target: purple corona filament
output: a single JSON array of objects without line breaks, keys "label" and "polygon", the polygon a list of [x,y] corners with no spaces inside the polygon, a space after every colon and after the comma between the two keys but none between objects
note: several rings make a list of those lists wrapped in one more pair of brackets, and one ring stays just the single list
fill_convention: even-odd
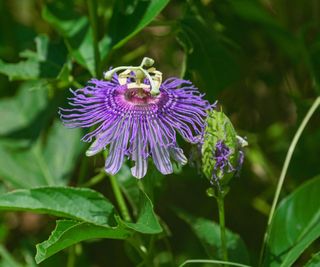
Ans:
[{"label": "purple corona filament", "polygon": [[[240,148],[238,152],[239,154],[238,162],[236,167],[233,167],[230,161],[230,157],[233,153],[231,149],[225,144],[223,140],[219,140],[216,144],[214,152],[213,151],[214,155],[215,163],[212,176],[214,180],[214,181],[219,182],[219,177],[223,177],[226,172],[229,173],[234,172],[236,176],[237,175],[238,175],[241,169],[244,159],[244,154],[242,150]],[[218,173],[218,171],[220,173],[218,178],[217,174]]]},{"label": "purple corona filament", "polygon": [[222,140],[219,140],[216,144],[214,152],[214,157],[215,161],[214,172],[217,172],[218,170],[221,172],[222,176],[224,175],[225,171],[230,172],[234,171],[235,170],[233,166],[231,164],[229,160],[229,158],[232,153],[231,149],[227,146],[225,144]]},{"label": "purple corona filament", "polygon": [[[163,174],[169,174],[173,172],[171,158],[183,166],[188,162],[182,150],[177,144],[176,137],[176,131],[187,141],[191,143],[200,143],[205,125],[206,110],[211,107],[209,103],[203,99],[203,95],[188,81],[176,78],[168,79],[160,85],[158,94],[154,96],[147,89],[137,86],[137,88],[120,83],[116,73],[110,81],[91,79],[84,88],[72,91],[73,97],[69,98],[69,104],[74,107],[70,109],[60,108],[61,119],[67,127],[74,128],[78,127],[85,128],[96,126],[96,129],[85,135],[81,140],[88,142],[94,141],[86,153],[87,156],[92,156],[107,148],[109,152],[105,164],[105,171],[110,174],[114,174],[118,172],[127,156],[133,162],[132,175],[137,178],[141,178],[146,175],[148,164],[148,158],[151,157],[157,169]],[[144,80],[144,85],[148,85],[149,81]]]}]

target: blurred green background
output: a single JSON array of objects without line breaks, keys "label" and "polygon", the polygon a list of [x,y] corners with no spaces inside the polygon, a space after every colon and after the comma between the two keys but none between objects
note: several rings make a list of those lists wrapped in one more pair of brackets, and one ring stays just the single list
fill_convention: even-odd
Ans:
[{"label": "blurred green background", "polygon": [[[59,106],[65,106],[70,95],[68,88],[76,89],[84,85],[92,77],[102,78],[102,72],[112,66],[140,64],[142,57],[147,56],[155,59],[157,68],[163,72],[165,78],[175,76],[190,79],[206,96],[211,103],[218,101],[224,111],[231,119],[240,135],[246,136],[249,143],[241,176],[234,179],[226,203],[226,226],[241,236],[248,248],[252,263],[256,263],[274,191],[289,144],[303,117],[320,91],[320,0],[253,0],[151,1],[141,0],[97,1],[98,24],[96,35],[92,34],[86,1],[0,0],[0,191],[4,192],[19,188],[27,188],[44,185],[67,185],[82,186],[93,177],[103,165],[103,155],[87,159],[83,154],[87,146],[79,140],[83,131],[65,129],[59,121],[57,111]],[[173,266],[187,258],[209,258],[189,225],[174,212],[177,208],[186,211],[194,216],[217,220],[217,208],[214,200],[207,197],[205,192],[209,184],[195,167],[186,166],[172,175],[163,178],[153,169],[144,180],[157,181],[153,197],[156,211],[166,223],[170,232],[165,242],[158,244],[160,266]],[[54,227],[55,218],[27,213],[8,212],[0,214],[0,267],[35,266],[33,259],[36,244],[46,239]],[[320,116],[318,111],[308,125],[298,144],[291,162],[284,188],[283,195],[290,193],[300,184],[320,173]],[[121,241],[103,240],[96,242],[85,242],[75,248],[78,256],[76,266],[132,266]],[[67,266],[68,249],[43,262],[40,266]],[[113,200],[108,180],[104,178],[91,186]],[[320,247],[316,243],[299,260],[297,266],[302,266],[309,255]],[[100,61],[94,60],[94,40],[99,41]],[[173,254],[173,261],[167,252],[169,248]],[[185,146],[190,155],[193,148]]]}]

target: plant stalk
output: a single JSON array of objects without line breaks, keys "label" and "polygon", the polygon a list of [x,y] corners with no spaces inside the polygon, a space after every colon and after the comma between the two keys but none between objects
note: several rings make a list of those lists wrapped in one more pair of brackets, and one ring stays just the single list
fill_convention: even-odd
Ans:
[{"label": "plant stalk", "polygon": [[74,267],[75,265],[76,260],[75,249],[75,245],[71,246],[69,249],[69,253],[67,263],[67,267]]},{"label": "plant stalk", "polygon": [[267,226],[267,230],[266,230],[264,238],[262,247],[260,253],[259,266],[263,265],[262,264],[264,254],[266,245],[267,244],[269,240],[270,228],[278,201],[280,196],[281,189],[282,189],[288,168],[290,162],[294,151],[299,139],[300,138],[302,133],[310,119],[316,110],[320,105],[320,97],[317,97],[305,116],[296,132],[288,150],[280,176],[277,186],[271,209],[269,214]]},{"label": "plant stalk", "polygon": [[98,6],[97,4],[97,0],[87,0],[88,10],[89,16],[89,20],[91,25],[93,37],[94,61],[95,59],[95,75],[98,75],[100,72],[100,65],[101,61],[99,48],[98,35],[98,17],[97,10]]},{"label": "plant stalk", "polygon": [[117,202],[120,210],[120,212],[124,220],[130,222],[132,221],[131,217],[126,204],[120,188],[117,180],[115,176],[111,175],[110,176],[110,180],[113,191]]},{"label": "plant stalk", "polygon": [[210,263],[215,264],[212,266],[216,266],[218,264],[227,264],[231,266],[244,267],[253,267],[251,266],[242,264],[233,262],[229,262],[218,260],[213,260],[195,259],[190,259],[192,260],[187,260],[180,265],[178,266],[181,267],[182,267],[186,265],[190,265],[196,263]]},{"label": "plant stalk", "polygon": [[224,261],[228,261],[227,241],[226,237],[225,220],[224,201],[224,194],[219,189],[216,198],[218,206],[219,214],[220,233],[221,243],[222,257]]}]

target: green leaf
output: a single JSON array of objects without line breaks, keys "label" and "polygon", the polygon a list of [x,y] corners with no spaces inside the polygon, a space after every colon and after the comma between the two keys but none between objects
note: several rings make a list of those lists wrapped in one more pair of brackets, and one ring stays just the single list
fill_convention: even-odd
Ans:
[{"label": "green leaf", "polygon": [[8,76],[10,80],[32,80],[40,78],[56,78],[60,72],[63,65],[66,59],[66,50],[64,46],[60,43],[53,45],[49,43],[49,38],[45,35],[40,35],[35,38],[36,48],[36,52],[28,50],[21,52],[19,56],[26,58],[26,60],[15,63],[6,63],[0,60],[0,73],[4,74]]},{"label": "green leaf", "polygon": [[[88,69],[92,76],[96,76],[95,69],[95,64],[92,29],[91,30],[88,18],[83,14],[75,12],[74,4],[69,1],[56,1],[47,5],[42,11],[42,16],[66,41],[71,55],[79,64]],[[99,42],[99,49],[102,58],[106,57],[110,49],[111,40],[106,34]]]},{"label": "green leaf", "polygon": [[42,82],[36,81],[37,82],[30,81],[24,83],[20,86],[19,90],[16,96],[11,98],[3,99],[0,100],[0,116],[1,118],[0,135],[5,135],[16,130],[23,128],[29,125],[36,117],[47,105],[47,89]]},{"label": "green leaf", "polygon": [[140,195],[139,214],[138,219],[136,223],[124,222],[123,220],[122,224],[131,229],[138,232],[146,234],[155,234],[160,233],[162,232],[162,228],[159,223],[156,214],[154,213],[153,206],[152,202],[146,194],[146,193],[141,190],[140,191]]},{"label": "green leaf", "polygon": [[80,140],[81,136],[81,130],[77,129],[67,129],[57,120],[52,127],[46,140],[46,142],[43,142],[40,137],[30,148],[15,148],[10,146],[10,142],[6,143],[4,142],[0,143],[0,176],[3,181],[8,182],[16,188],[28,188],[47,185],[63,185],[67,184],[71,172],[75,166],[76,160],[82,149],[82,145]]},{"label": "green leaf", "polygon": [[144,179],[140,180],[134,179],[131,174],[130,169],[125,163],[116,176],[122,191],[129,202],[132,209],[134,215],[138,215],[139,204],[141,206],[141,199],[139,186],[143,188],[144,192],[148,195],[148,198],[152,201],[154,197],[154,191],[159,192],[162,184],[163,176],[156,170],[154,166],[151,165],[148,169],[148,171]]},{"label": "green leaf", "polygon": [[36,79],[38,78],[40,73],[39,66],[38,62],[35,61],[30,59],[30,60],[23,61],[16,63],[7,63],[0,60],[0,73],[1,73],[9,77],[10,80],[27,80]]},{"label": "green leaf", "polygon": [[108,238],[111,239],[125,239],[130,236],[131,232],[119,226],[115,227],[109,227],[99,226],[91,224],[69,220],[61,220],[57,222],[56,227],[50,236],[49,239],[37,245],[37,253],[35,257],[36,261],[38,264],[43,261],[49,257],[66,248],[72,245],[85,240],[92,239]]},{"label": "green leaf", "polygon": [[308,263],[304,266],[307,267],[318,267],[320,264],[320,251],[315,254],[311,256],[313,257],[307,262]]},{"label": "green leaf", "polygon": [[110,29],[109,36],[111,37],[112,43],[113,48],[117,48],[121,46],[145,27],[158,15],[169,2],[169,0],[160,0],[146,1],[140,0],[129,8],[126,2],[124,5],[123,1],[116,1],[115,10],[111,19],[110,24]]},{"label": "green leaf", "polygon": [[239,78],[240,69],[238,65],[230,51],[223,45],[217,33],[210,27],[201,20],[194,17],[187,17],[180,21],[181,32],[178,35],[178,40],[182,45],[187,55],[187,72],[192,75],[192,79],[200,89],[202,91],[206,91],[209,96],[213,97],[217,97],[218,93],[233,82]]},{"label": "green leaf", "polygon": [[[84,222],[80,222],[68,220],[58,221],[56,228],[52,233],[48,240],[37,245],[37,251],[36,260],[38,264],[52,255],[67,247],[82,241],[90,239],[104,238],[115,239],[125,239],[131,236],[136,231],[145,234],[153,234],[160,233],[162,230],[154,213],[152,203],[145,193],[141,191],[140,198],[140,212],[136,223],[126,222],[117,217],[115,219],[119,225],[111,227],[108,225],[95,225]],[[82,209],[89,209],[82,204],[81,205]],[[1,204],[1,198],[0,200],[0,206]],[[77,203],[81,203],[79,200]]]},{"label": "green leaf", "polygon": [[[220,226],[216,223],[207,219],[201,218],[196,218],[182,211],[178,211],[178,216],[182,219],[189,224],[195,234],[200,241],[206,252],[209,257],[212,257],[217,259],[221,258],[221,253],[220,249],[221,247],[220,230]],[[227,229],[226,233],[227,241],[227,245],[229,260],[232,261],[246,264],[249,263],[249,255],[245,244],[239,235],[234,233]]]},{"label": "green leaf", "polygon": [[292,265],[310,244],[320,237],[320,200],[319,196],[320,192],[320,177],[317,177],[305,183],[282,201],[276,211],[274,217],[270,231],[270,237],[267,246],[267,252],[264,263],[264,266],[271,266],[269,267],[280,266],[284,267]]},{"label": "green leaf", "polygon": [[46,214],[73,219],[102,226],[111,226],[115,224],[114,216],[114,207],[103,195],[91,189],[67,187],[40,187],[40,188],[16,190],[2,195],[0,195],[0,210],[23,211],[29,211],[37,213]]},{"label": "green leaf", "polygon": [[85,16],[79,14],[74,11],[73,3],[65,1],[55,1],[55,3],[49,4],[45,6],[42,10],[42,17],[58,32],[65,37],[72,37],[79,33],[88,23],[88,18]]}]

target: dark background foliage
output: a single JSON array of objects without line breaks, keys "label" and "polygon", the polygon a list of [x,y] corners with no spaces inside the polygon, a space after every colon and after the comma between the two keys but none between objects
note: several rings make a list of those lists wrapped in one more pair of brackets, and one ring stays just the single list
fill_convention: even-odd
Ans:
[{"label": "dark background foliage", "polygon": [[[241,175],[232,182],[231,190],[226,199],[226,219],[227,227],[241,236],[247,246],[252,264],[256,263],[266,225],[267,216],[284,159],[291,140],[308,108],[320,91],[320,2],[316,0],[252,0],[152,1],[140,0],[98,1],[98,32],[93,35],[88,19],[88,4],[82,0],[69,1],[1,0],[0,5],[0,176],[0,192],[45,185],[59,185],[90,186],[113,199],[108,179],[91,180],[103,165],[103,156],[85,158],[84,152],[87,145],[80,141],[82,131],[64,129],[58,119],[57,108],[67,104],[68,88],[80,88],[92,77],[102,78],[102,72],[112,66],[139,64],[144,55],[154,58],[158,69],[162,71],[165,77],[178,76],[192,80],[212,103],[217,100],[240,134],[247,137],[249,145]],[[196,218],[201,217],[217,221],[217,208],[213,199],[207,197],[206,190],[209,184],[195,167],[187,166],[166,177],[162,177],[154,170],[150,171],[144,182],[154,203],[156,213],[166,222],[169,234],[164,241],[156,242],[158,262],[165,262],[164,266],[170,266],[189,258],[208,258],[205,250],[188,224],[188,220],[180,213],[181,209]],[[29,213],[1,213],[0,222],[0,266],[35,266],[32,259],[35,253],[34,245],[46,239],[54,227],[55,218]],[[320,129],[319,111],[311,120],[298,144],[291,162],[282,196],[287,195],[303,182],[319,174]],[[96,242],[85,242],[72,248],[77,255],[76,266],[131,266],[130,248],[121,241],[103,240]],[[44,262],[39,266],[65,266],[70,258],[66,249]],[[320,246],[314,243],[298,260],[297,266],[301,266]],[[93,43],[98,45],[101,57],[97,62],[94,54]],[[185,144],[185,149],[191,154],[192,148]]]}]

